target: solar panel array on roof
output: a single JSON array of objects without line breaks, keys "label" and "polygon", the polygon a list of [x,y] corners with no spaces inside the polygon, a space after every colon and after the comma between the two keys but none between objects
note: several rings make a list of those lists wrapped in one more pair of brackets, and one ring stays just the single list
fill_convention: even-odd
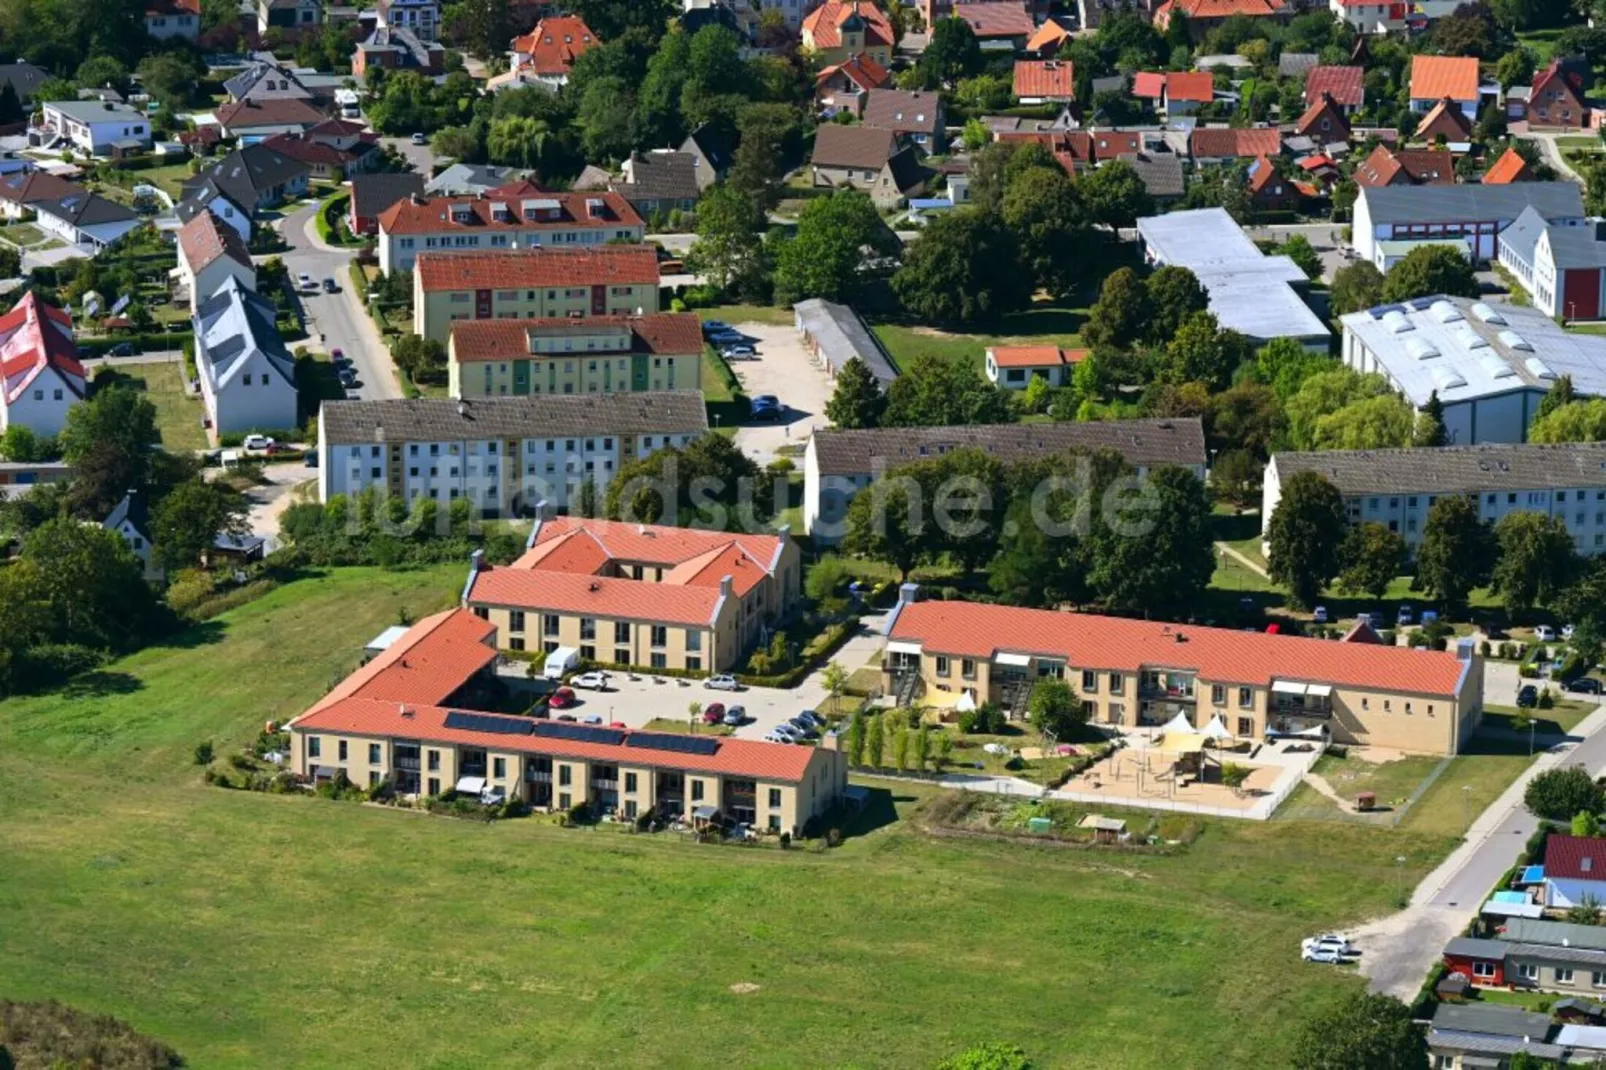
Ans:
[{"label": "solar panel array on roof", "polygon": [[525,719],[464,712],[449,712],[444,719],[444,727],[471,731],[501,734],[530,734],[535,722]]},{"label": "solar panel array on roof", "polygon": [[532,730],[533,735],[540,737],[565,739],[573,741],[613,745],[620,745],[627,734],[620,730],[587,726],[563,722],[554,722],[542,721],[535,724]]},{"label": "solar panel array on roof", "polygon": [[644,733],[639,732],[629,735],[624,744],[629,747],[651,749],[691,754],[710,755],[717,753],[719,746],[718,740],[713,738],[660,733]]}]

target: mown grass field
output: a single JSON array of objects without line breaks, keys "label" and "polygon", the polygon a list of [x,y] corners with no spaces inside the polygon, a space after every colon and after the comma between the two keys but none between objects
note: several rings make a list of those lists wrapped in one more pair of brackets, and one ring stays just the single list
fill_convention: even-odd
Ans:
[{"label": "mown grass field", "polygon": [[183,365],[179,362],[117,364],[114,360],[102,368],[96,379],[100,382],[111,376],[144,393],[156,409],[157,424],[165,448],[172,451],[203,449],[208,445],[206,433],[201,424],[205,411],[201,400],[185,393],[183,381]]},{"label": "mown grass field", "polygon": [[928,1067],[949,1051],[988,1038],[1021,1043],[1040,1066],[1158,1067],[1178,1065],[1285,1066],[1295,1023],[1361,982],[1348,972],[1298,962],[1298,937],[1389,910],[1401,854],[1407,880],[1419,879],[1454,843],[1449,835],[1338,824],[1209,822],[1195,845],[1170,857],[928,838],[908,820],[922,801],[918,789],[878,794],[871,829],[826,854],[698,846],[672,838],[561,828],[537,819],[486,825],[309,798],[250,794],[202,786],[190,756],[196,742],[212,738],[222,753],[302,708],[356,663],[362,644],[406,609],[414,618],[452,601],[460,568],[415,571],[341,570],[293,582],[162,647],[127,658],[65,693],[0,702],[0,998],[52,998],[121,1017],[176,1046],[196,1067],[704,1066],[708,1065]]},{"label": "mown grass field", "polygon": [[900,368],[906,368],[916,356],[931,355],[972,361],[979,370],[984,369],[985,349],[991,346],[1015,344],[1056,345],[1066,348],[1077,348],[1080,344],[1079,332],[1086,317],[1086,309],[1071,309],[1040,302],[1031,309],[1009,314],[1001,318],[996,333],[959,333],[892,323],[882,323],[872,327],[875,334]]}]

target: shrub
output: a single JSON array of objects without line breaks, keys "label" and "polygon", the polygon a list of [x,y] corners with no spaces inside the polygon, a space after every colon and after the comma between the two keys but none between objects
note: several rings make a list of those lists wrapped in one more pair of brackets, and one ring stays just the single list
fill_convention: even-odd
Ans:
[{"label": "shrub", "polygon": [[1540,773],[1529,782],[1524,795],[1524,802],[1528,809],[1537,816],[1554,821],[1570,821],[1574,814],[1585,811],[1598,814],[1603,808],[1603,792],[1584,767],[1575,765],[1562,768],[1553,768]]},{"label": "shrub", "polygon": [[30,1003],[0,1001],[0,1067],[100,1067],[109,1070],[166,1070],[183,1066],[185,1061],[172,1048],[138,1032],[115,1018],[80,1011],[53,1001]]},{"label": "shrub", "polygon": [[255,771],[255,766],[252,760],[244,754],[231,754],[229,758],[230,765],[234,768],[242,771],[251,772]]},{"label": "shrub", "polygon": [[213,743],[209,739],[195,746],[193,754],[195,765],[208,765],[213,761],[215,754]]}]

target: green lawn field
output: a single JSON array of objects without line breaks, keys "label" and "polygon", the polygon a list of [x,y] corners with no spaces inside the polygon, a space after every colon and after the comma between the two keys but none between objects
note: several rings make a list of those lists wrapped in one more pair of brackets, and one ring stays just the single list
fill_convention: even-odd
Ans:
[{"label": "green lawn field", "polygon": [[983,368],[986,347],[1003,344],[1057,345],[1066,348],[1077,348],[1080,344],[1079,332],[1086,316],[1086,309],[1071,309],[1040,302],[1033,308],[1001,317],[997,332],[981,334],[958,333],[889,323],[876,325],[872,330],[900,368],[906,367],[916,356],[931,355],[972,360],[979,370]]},{"label": "green lawn field", "polygon": [[992,1038],[1022,1044],[1039,1066],[1158,1067],[1179,1065],[1285,1066],[1295,1023],[1361,983],[1351,972],[1299,963],[1298,937],[1389,910],[1400,854],[1408,882],[1420,878],[1454,845],[1451,835],[1325,822],[1208,822],[1194,845],[1169,857],[930,838],[916,828],[919,790],[879,791],[867,825],[830,853],[696,846],[671,837],[559,828],[539,818],[485,825],[323,800],[206,788],[190,753],[205,738],[226,754],[267,721],[295,714],[356,663],[362,644],[405,611],[414,618],[452,601],[460,567],[416,571],[338,570],[294,581],[161,647],[129,657],[64,693],[0,702],[0,998],[52,998],[120,1017],[177,1047],[195,1067],[790,1066],[929,1067],[951,1050]]}]

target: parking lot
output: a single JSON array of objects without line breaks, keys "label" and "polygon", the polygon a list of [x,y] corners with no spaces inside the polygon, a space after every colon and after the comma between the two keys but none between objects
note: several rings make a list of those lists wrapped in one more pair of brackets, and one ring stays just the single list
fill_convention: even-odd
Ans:
[{"label": "parking lot", "polygon": [[825,407],[832,391],[832,381],[805,349],[799,335],[789,326],[748,322],[730,325],[749,338],[758,355],[758,360],[740,360],[730,364],[749,399],[765,394],[777,397],[784,408],[782,419],[771,422],[751,423],[738,429],[734,440],[743,451],[763,465],[774,458],[782,445],[806,442],[813,428],[826,426]]},{"label": "parking lot", "polygon": [[606,723],[617,721],[636,729],[656,719],[675,721],[684,726],[689,724],[689,707],[694,700],[706,708],[710,703],[721,702],[728,708],[736,704],[745,708],[748,719],[734,734],[742,739],[760,739],[780,722],[790,719],[805,709],[817,708],[827,695],[812,676],[796,689],[746,688],[738,692],[722,691],[705,687],[702,681],[640,675],[634,680],[627,673],[609,673],[609,690],[603,692],[576,688],[577,705],[563,711],[582,718],[595,713]]}]

